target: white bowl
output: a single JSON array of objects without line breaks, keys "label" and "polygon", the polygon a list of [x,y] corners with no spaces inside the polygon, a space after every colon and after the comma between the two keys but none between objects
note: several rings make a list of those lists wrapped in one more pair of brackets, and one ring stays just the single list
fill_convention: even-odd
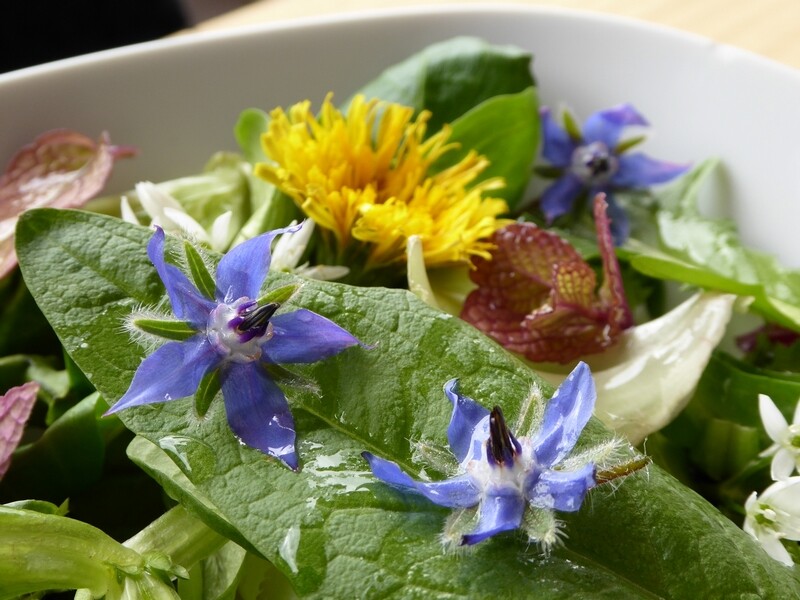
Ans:
[{"label": "white bowl", "polygon": [[123,191],[140,179],[161,180],[198,171],[213,151],[236,148],[231,130],[241,110],[252,106],[266,109],[308,98],[318,104],[330,89],[341,100],[394,63],[436,41],[459,35],[479,36],[493,43],[517,45],[532,52],[542,101],[549,105],[568,104],[581,115],[625,101],[631,102],[652,122],[655,132],[644,149],[659,159],[681,161],[720,157],[725,168],[706,200],[708,210],[736,218],[747,243],[774,253],[789,266],[800,266],[796,230],[800,215],[800,120],[793,117],[800,103],[800,73],[733,47],[719,45],[703,38],[631,20],[585,13],[520,6],[471,5],[371,12],[266,25],[230,31],[200,33],[122,48],[0,75],[0,162],[6,161],[16,149],[47,129],[66,127],[94,136],[107,129],[115,143],[137,145],[140,156],[118,163],[109,191]]}]

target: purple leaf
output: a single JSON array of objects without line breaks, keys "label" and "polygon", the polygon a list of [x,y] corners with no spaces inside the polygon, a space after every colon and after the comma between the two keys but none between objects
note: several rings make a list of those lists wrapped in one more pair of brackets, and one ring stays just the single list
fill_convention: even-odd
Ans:
[{"label": "purple leaf", "polygon": [[39,388],[39,384],[35,382],[28,382],[22,385],[11,388],[0,399],[0,479],[4,476],[10,465],[12,454],[20,442],[24,428],[35,402]]},{"label": "purple leaf", "polygon": [[132,156],[136,153],[131,147],[112,146],[106,133],[97,142],[75,131],[62,129],[50,131],[43,134],[21,149],[11,160],[0,178],[0,279],[16,266],[16,256],[11,242],[17,218],[25,210],[44,207],[59,208],[71,208],[80,207],[99,193],[110,175],[115,159]]}]

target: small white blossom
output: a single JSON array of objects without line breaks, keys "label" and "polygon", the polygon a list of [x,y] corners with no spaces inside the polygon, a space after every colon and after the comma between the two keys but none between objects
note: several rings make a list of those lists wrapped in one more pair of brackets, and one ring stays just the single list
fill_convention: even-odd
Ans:
[{"label": "small white blossom", "polygon": [[745,503],[746,514],[743,529],[757,540],[771,557],[788,566],[793,566],[793,560],[781,540],[800,541],[800,477],[794,476],[777,482],[768,487],[760,496],[754,491]]},{"label": "small white blossom", "polygon": [[[274,272],[287,271],[316,280],[336,280],[348,274],[349,268],[342,266],[314,265],[310,267],[308,263],[298,265],[304,253],[314,231],[314,221],[306,218],[298,231],[286,233],[280,236],[272,252],[272,259],[270,270]],[[297,221],[292,221],[289,227],[296,225]]]},{"label": "small white blossom", "polygon": [[796,468],[800,472],[800,401],[796,406],[793,419],[793,423],[789,425],[783,415],[769,396],[759,394],[759,410],[765,430],[774,443],[761,454],[761,456],[773,456],[771,467],[772,479],[778,481],[787,479]]},{"label": "small white blossom", "polygon": [[[188,214],[183,207],[174,197],[151,182],[141,182],[136,184],[136,194],[143,209],[151,219],[151,225],[160,227],[166,231],[175,233],[182,232],[220,252],[227,250],[231,240],[230,224],[232,219],[232,212],[228,211],[218,216],[213,223],[209,231]],[[140,224],[127,198],[122,196],[120,209],[123,220],[136,224]]]}]

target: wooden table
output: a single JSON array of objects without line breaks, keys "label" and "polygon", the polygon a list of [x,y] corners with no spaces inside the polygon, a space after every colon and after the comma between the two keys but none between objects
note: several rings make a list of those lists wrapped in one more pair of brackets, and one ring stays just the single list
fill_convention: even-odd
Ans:
[{"label": "wooden table", "polygon": [[[561,7],[627,16],[672,27],[702,35],[715,41],[740,47],[800,69],[800,0],[513,0],[510,3]],[[321,15],[387,7],[413,6],[423,4],[418,0],[259,0],[241,8],[201,23],[195,28],[201,30],[218,29],[262,22],[277,21],[315,15]],[[429,0],[425,4],[455,4],[455,0]]]}]

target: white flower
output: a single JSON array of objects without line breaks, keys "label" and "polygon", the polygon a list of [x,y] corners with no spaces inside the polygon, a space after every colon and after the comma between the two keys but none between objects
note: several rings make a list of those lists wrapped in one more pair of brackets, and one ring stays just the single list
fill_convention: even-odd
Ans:
[{"label": "white flower", "polygon": [[[280,236],[273,250],[270,271],[275,272],[285,271],[313,279],[329,281],[338,279],[348,274],[349,268],[342,266],[314,265],[310,267],[308,263],[297,266],[314,231],[314,221],[306,218],[298,231],[286,233]],[[292,221],[288,227],[293,227],[298,222]]]},{"label": "white flower", "polygon": [[[218,216],[212,224],[210,231],[206,231],[196,220],[187,213],[183,207],[174,197],[151,182],[139,182],[135,187],[140,204],[151,220],[151,224],[160,227],[168,232],[182,232],[220,252],[226,251],[231,243],[230,225],[232,218],[232,212],[228,211]],[[127,198],[122,196],[120,209],[123,220],[136,224],[140,224]]]},{"label": "white flower", "polygon": [[764,428],[774,444],[761,453],[761,456],[773,456],[771,467],[771,476],[775,481],[786,480],[796,468],[800,472],[800,401],[796,406],[793,419],[793,423],[789,425],[783,415],[769,396],[759,394],[759,409]]},{"label": "white flower", "polygon": [[[702,292],[695,295],[657,319],[631,328],[622,333],[616,345],[602,353],[585,357],[594,374],[598,395],[595,414],[606,426],[623,435],[633,444],[639,444],[651,433],[659,430],[672,421],[689,402],[714,349],[722,339],[731,316],[736,299],[735,295],[710,292]],[[547,381],[556,384],[564,377],[560,373],[545,371],[537,365],[533,368]]]},{"label": "white flower", "polygon": [[785,565],[790,566],[794,564],[789,553],[782,543],[782,539],[800,541],[800,477],[794,476],[777,482],[768,487],[759,498],[757,493],[753,492],[745,503],[746,514],[743,529],[757,540],[768,554]]}]

